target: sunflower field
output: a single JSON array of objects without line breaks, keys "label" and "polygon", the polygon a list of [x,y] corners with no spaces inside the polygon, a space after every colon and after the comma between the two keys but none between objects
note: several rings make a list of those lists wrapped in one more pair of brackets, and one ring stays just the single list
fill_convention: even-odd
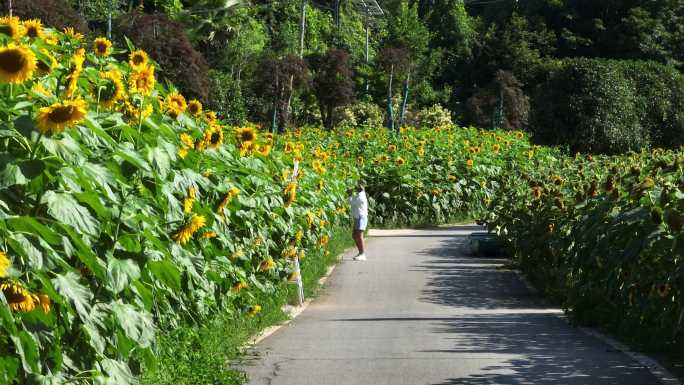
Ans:
[{"label": "sunflower field", "polygon": [[684,350],[684,246],[682,234],[684,215],[684,151],[653,150],[619,156],[590,156],[561,157],[551,153],[535,155],[535,166],[499,178],[500,190],[490,205],[485,218],[491,229],[498,233],[524,271],[552,296],[561,299],[576,322],[609,328],[633,341],[652,349],[670,351],[680,355]]},{"label": "sunflower field", "polygon": [[297,256],[306,270],[308,260],[327,254],[330,237],[349,225],[346,190],[362,179],[368,192],[373,226],[390,226],[448,222],[455,219],[480,218],[501,236],[521,266],[559,295],[577,318],[639,327],[681,345],[684,311],[681,297],[684,277],[681,240],[683,201],[682,153],[659,151],[614,157],[566,157],[554,148],[532,146],[523,132],[486,131],[446,124],[433,127],[334,131],[303,127],[278,136],[253,126],[227,127],[197,100],[187,100],[171,85],[157,82],[155,61],[132,44],[120,49],[103,37],[90,41],[70,28],[60,31],[43,27],[39,20],[0,19],[0,308],[0,384],[136,384],[141,372],[157,360],[156,332],[188,324],[203,325],[219,313],[258,318],[262,307],[257,298],[280,292],[286,282],[296,278],[292,261]]}]

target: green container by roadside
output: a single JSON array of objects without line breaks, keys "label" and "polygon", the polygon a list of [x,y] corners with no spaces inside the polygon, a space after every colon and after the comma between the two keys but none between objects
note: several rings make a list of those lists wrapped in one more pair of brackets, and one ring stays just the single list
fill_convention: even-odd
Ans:
[{"label": "green container by roadside", "polygon": [[501,253],[496,235],[486,232],[473,232],[468,237],[467,243],[471,254],[482,257],[487,256],[497,256]]}]

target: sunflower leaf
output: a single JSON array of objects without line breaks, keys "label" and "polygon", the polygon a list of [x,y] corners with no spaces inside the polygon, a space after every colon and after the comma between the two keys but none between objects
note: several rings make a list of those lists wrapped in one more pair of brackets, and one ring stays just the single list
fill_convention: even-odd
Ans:
[{"label": "sunflower leaf", "polygon": [[58,275],[51,280],[57,292],[66,299],[73,303],[81,319],[88,319],[90,316],[90,300],[92,299],[93,295],[89,289],[78,282],[79,276],[73,272],[69,272],[63,275]]},{"label": "sunflower leaf", "polygon": [[132,305],[123,303],[120,300],[111,304],[111,309],[114,314],[119,320],[119,324],[128,338],[138,343],[140,347],[149,347],[154,340],[154,328],[151,314],[137,309]]},{"label": "sunflower leaf", "polygon": [[82,234],[97,235],[99,231],[100,224],[90,213],[87,209],[79,204],[70,194],[64,193],[57,193],[53,191],[47,191],[43,197],[40,203],[46,203],[48,207],[48,214],[57,220],[73,227]]},{"label": "sunflower leaf", "polygon": [[18,334],[9,336],[14,344],[16,353],[20,357],[22,364],[24,370],[29,373],[36,373],[40,372],[39,363],[40,359],[37,342],[33,336],[27,332],[22,330]]},{"label": "sunflower leaf", "polygon": [[123,290],[133,281],[140,277],[140,269],[136,262],[130,259],[119,259],[112,257],[109,261],[107,269],[108,283],[109,288],[116,294],[120,293]]},{"label": "sunflower leaf", "polygon": [[24,175],[21,170],[20,167],[15,164],[9,163],[0,173],[0,190],[11,186],[18,185],[25,185],[30,181]]}]

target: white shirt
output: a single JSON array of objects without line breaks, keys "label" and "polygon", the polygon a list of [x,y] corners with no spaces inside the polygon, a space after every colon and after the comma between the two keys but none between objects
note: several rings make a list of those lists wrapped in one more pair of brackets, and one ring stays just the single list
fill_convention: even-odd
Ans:
[{"label": "white shirt", "polygon": [[368,203],[365,191],[355,192],[353,195],[349,197],[349,201],[351,208],[351,213],[353,218],[359,218],[362,216],[368,216]]}]

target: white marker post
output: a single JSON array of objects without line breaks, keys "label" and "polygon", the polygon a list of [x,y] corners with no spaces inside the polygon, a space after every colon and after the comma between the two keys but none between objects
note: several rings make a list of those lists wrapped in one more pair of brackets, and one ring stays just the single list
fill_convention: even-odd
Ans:
[{"label": "white marker post", "polygon": [[[296,277],[296,283],[298,291],[298,302],[299,306],[302,306],[304,301],[303,283],[301,275],[301,271],[300,266],[298,255],[295,255],[294,261]],[[292,175],[290,181],[295,182],[297,178],[299,171],[299,161],[295,160]]]}]

